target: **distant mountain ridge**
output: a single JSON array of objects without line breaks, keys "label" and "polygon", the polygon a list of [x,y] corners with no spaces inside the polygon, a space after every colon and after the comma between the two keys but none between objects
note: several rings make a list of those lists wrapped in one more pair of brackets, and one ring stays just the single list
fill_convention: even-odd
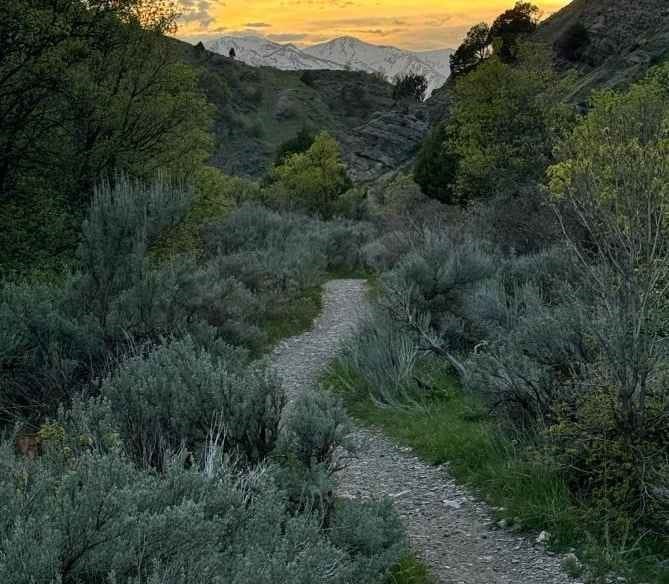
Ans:
[{"label": "distant mountain ridge", "polygon": [[214,40],[204,41],[204,45],[208,50],[221,55],[228,56],[231,49],[235,50],[236,58],[248,65],[256,67],[268,66],[283,70],[313,70],[324,69],[339,70],[344,68],[337,63],[327,61],[307,54],[291,44],[281,44],[259,37],[246,37],[226,36]]},{"label": "distant mountain ridge", "polygon": [[428,81],[428,96],[434,90],[444,85],[450,74],[449,58],[453,51],[451,48],[420,52],[410,51],[389,46],[374,45],[352,37],[343,37],[302,49],[290,44],[279,44],[262,37],[246,36],[224,36],[203,43],[209,51],[228,56],[230,48],[234,48],[237,59],[251,66],[268,66],[284,70],[354,70],[381,74],[391,81],[397,75],[416,73],[424,75]]}]

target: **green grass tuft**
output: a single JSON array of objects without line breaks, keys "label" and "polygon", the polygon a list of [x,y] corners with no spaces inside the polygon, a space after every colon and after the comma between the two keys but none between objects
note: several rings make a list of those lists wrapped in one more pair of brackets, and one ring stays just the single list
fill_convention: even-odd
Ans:
[{"label": "green grass tuft", "polygon": [[413,555],[407,555],[393,568],[386,581],[386,584],[435,584],[435,579],[430,575],[426,566]]},{"label": "green grass tuft", "polygon": [[[414,449],[418,455],[431,464],[448,464],[450,470],[460,482],[476,489],[491,504],[505,509],[499,516],[519,522],[525,528],[551,531],[556,541],[570,539],[579,522],[579,511],[572,503],[566,486],[559,477],[558,469],[549,465],[539,452],[532,451],[531,446],[510,440],[502,432],[477,400],[460,392],[452,380],[444,380],[451,385],[445,393],[448,397],[419,405],[402,408],[377,407],[371,400],[349,399],[343,394],[351,415],[366,423],[382,428],[389,435]],[[529,457],[528,450],[534,455]],[[330,379],[336,378],[336,372]]]},{"label": "green grass tuft", "polygon": [[298,335],[309,330],[320,313],[322,308],[322,290],[321,285],[306,289],[299,297],[277,307],[264,326],[268,336],[270,346],[274,346],[283,339]]},{"label": "green grass tuft", "polygon": [[[560,475],[559,468],[543,450],[540,441],[533,442],[526,436],[516,438],[500,426],[476,397],[464,393],[453,378],[445,377],[439,380],[441,397],[418,405],[403,407],[381,407],[368,398],[361,398],[364,381],[351,379],[352,371],[336,361],[324,379],[324,385],[340,394],[346,402],[349,413],[361,422],[378,427],[401,443],[412,447],[419,456],[431,464],[447,464],[454,477],[461,483],[473,488],[487,502],[498,509],[498,517],[507,519],[514,527],[533,531],[548,530],[552,535],[551,546],[558,551],[566,551],[573,547],[598,576],[615,567],[627,576],[630,582],[651,582],[659,584],[669,584],[669,573],[658,565],[658,558],[666,557],[667,548],[652,541],[636,542],[634,549],[627,547],[623,559],[619,553],[621,546],[610,544],[602,534],[604,527],[586,505],[574,499]],[[415,581],[398,579],[398,583]]]}]

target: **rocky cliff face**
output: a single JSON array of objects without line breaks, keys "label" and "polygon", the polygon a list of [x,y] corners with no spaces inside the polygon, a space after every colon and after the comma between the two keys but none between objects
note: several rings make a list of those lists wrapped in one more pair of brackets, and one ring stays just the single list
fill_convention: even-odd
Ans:
[{"label": "rocky cliff face", "polygon": [[574,24],[583,24],[589,33],[589,44],[583,49],[583,59],[576,65],[582,75],[574,92],[574,98],[585,98],[593,89],[605,87],[619,87],[635,81],[642,77],[651,66],[669,58],[669,0],[575,0],[570,4],[549,18],[540,27],[536,37],[540,40],[556,44]]},{"label": "rocky cliff face", "polygon": [[410,111],[398,109],[375,113],[366,123],[339,137],[351,177],[358,182],[368,182],[390,173],[396,172],[413,161],[422,141],[430,129],[430,124],[423,110]]}]

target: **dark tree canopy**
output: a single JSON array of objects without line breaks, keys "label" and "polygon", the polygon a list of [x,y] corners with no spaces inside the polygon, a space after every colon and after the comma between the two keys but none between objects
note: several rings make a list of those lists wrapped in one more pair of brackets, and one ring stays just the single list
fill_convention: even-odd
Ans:
[{"label": "dark tree canopy", "polygon": [[148,169],[183,161],[200,148],[190,140],[193,126],[206,130],[202,114],[207,107],[197,94],[197,78],[181,61],[180,56],[163,33],[173,32],[176,15],[166,3],[140,0],[14,0],[0,4],[0,192],[4,197],[19,188],[29,176],[55,172],[57,185],[66,182],[71,193],[88,193],[100,175],[116,170],[130,170],[141,163]]},{"label": "dark tree canopy", "polygon": [[393,92],[393,98],[396,100],[408,99],[420,102],[425,99],[428,86],[427,80],[425,76],[417,73],[409,73],[396,76]]},{"label": "dark tree canopy", "polygon": [[506,11],[497,18],[490,29],[490,43],[495,45],[495,50],[503,62],[514,62],[517,56],[519,38],[531,34],[536,31],[538,24],[539,10],[537,6],[529,2],[517,2],[514,8]]},{"label": "dark tree canopy", "polygon": [[555,48],[559,57],[566,60],[574,62],[582,60],[584,50],[590,43],[590,33],[586,26],[581,22],[577,22],[566,30],[555,43]]},{"label": "dark tree canopy", "polygon": [[[65,235],[54,236],[57,224],[66,222],[74,229],[99,177],[125,172],[135,176],[150,177],[159,169],[180,177],[186,177],[207,158],[211,142],[209,134],[210,108],[200,91],[196,72],[183,62],[179,47],[164,35],[174,31],[176,14],[166,0],[14,0],[0,3],[0,232],[4,232],[5,217],[12,217],[13,226],[27,236],[13,238],[52,250],[62,248]],[[7,244],[0,233],[0,247],[9,255]]]},{"label": "dark tree canopy", "polygon": [[450,149],[448,141],[448,127],[446,123],[439,123],[426,138],[420,148],[414,170],[414,178],[424,194],[446,204],[455,204],[454,188],[457,172],[457,157]]},{"label": "dark tree canopy", "polygon": [[277,151],[275,159],[275,164],[278,165],[283,164],[287,158],[294,154],[306,152],[314,143],[316,136],[312,131],[305,127],[303,127],[294,137],[286,141],[280,145]]},{"label": "dark tree canopy", "polygon": [[538,7],[528,2],[517,2],[514,8],[506,11],[495,20],[492,26],[482,23],[477,24],[469,30],[462,44],[450,58],[451,74],[454,78],[466,74],[474,69],[492,54],[493,48],[503,62],[510,63],[515,61],[518,53],[518,42],[521,37],[532,33],[537,29],[539,11]]},{"label": "dark tree canopy", "polygon": [[490,27],[485,23],[479,23],[469,30],[465,39],[458,49],[451,55],[450,60],[451,74],[454,78],[470,71],[489,56],[490,52]]}]

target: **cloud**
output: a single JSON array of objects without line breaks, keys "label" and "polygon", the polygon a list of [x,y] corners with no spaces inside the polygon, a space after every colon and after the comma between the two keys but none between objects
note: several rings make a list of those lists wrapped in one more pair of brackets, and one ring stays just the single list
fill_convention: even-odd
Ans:
[{"label": "cloud", "polygon": [[330,27],[331,28],[367,27],[380,27],[388,24],[397,26],[399,23],[396,18],[390,17],[361,17],[359,18],[323,19],[324,20],[313,21],[309,24],[322,28]]},{"label": "cloud", "polygon": [[424,25],[430,27],[440,28],[445,26],[449,22],[453,19],[452,15],[441,15],[437,16],[432,16],[425,20]]},{"label": "cloud", "polygon": [[182,22],[188,24],[197,24],[201,29],[206,30],[213,24],[215,19],[211,14],[211,10],[217,6],[225,4],[222,0],[178,0],[178,7],[181,13],[179,19]]},{"label": "cloud", "polygon": [[397,34],[405,31],[407,29],[382,29],[379,28],[375,29],[351,29],[347,31],[351,33],[364,35],[387,36]]},{"label": "cloud", "polygon": [[261,22],[248,22],[250,23],[245,23],[244,26],[248,28],[271,28],[272,26],[273,25],[267,23]]}]

